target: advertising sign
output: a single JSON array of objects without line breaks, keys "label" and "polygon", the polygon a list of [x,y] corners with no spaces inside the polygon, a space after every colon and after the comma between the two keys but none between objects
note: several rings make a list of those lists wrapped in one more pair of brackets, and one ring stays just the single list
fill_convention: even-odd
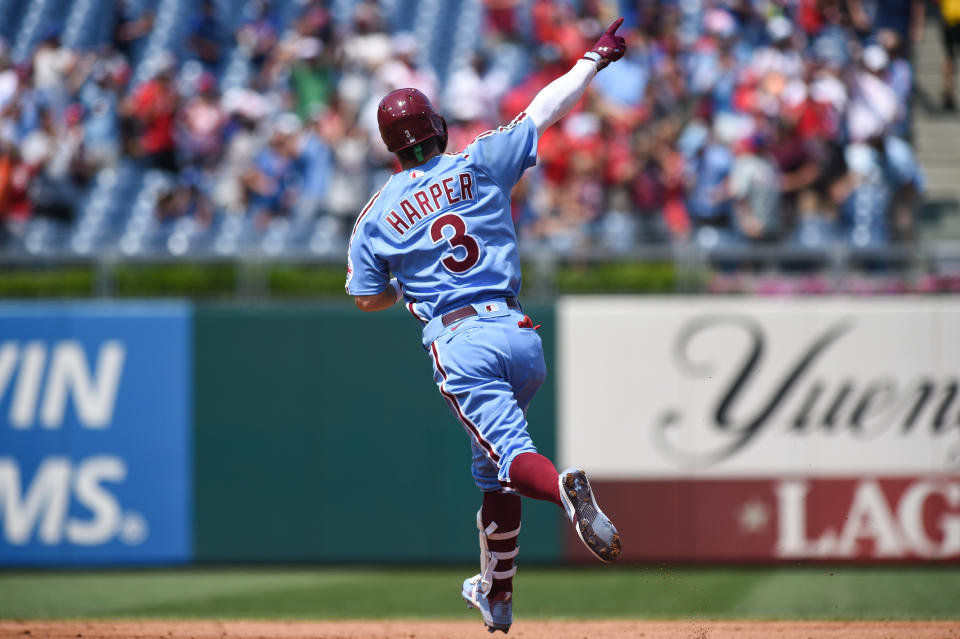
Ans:
[{"label": "advertising sign", "polygon": [[[781,561],[812,560],[871,561],[957,561],[960,557],[960,478],[887,477],[846,478],[720,479],[592,481],[604,510],[612,517],[623,535],[624,559],[646,561]],[[588,561],[590,557],[573,534],[566,539],[567,557]]]},{"label": "advertising sign", "polygon": [[192,469],[191,444],[191,314],[188,306],[179,304],[120,305],[116,304],[0,304],[0,564],[80,564],[185,562],[191,558]]},{"label": "advertising sign", "polygon": [[717,559],[960,559],[960,301],[933,298],[776,300],[729,298],[568,298],[560,305],[560,465],[580,465],[608,489],[629,529],[624,535],[626,555],[631,531],[645,541],[636,545],[634,558]]}]

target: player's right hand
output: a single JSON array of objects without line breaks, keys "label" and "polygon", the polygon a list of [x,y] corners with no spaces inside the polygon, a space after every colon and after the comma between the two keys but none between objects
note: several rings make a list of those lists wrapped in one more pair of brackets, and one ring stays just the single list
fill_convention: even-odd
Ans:
[{"label": "player's right hand", "polygon": [[603,69],[611,62],[617,61],[624,56],[626,49],[625,38],[615,34],[624,21],[622,17],[614,21],[602,35],[592,49],[586,53],[584,58],[595,61],[598,72]]}]

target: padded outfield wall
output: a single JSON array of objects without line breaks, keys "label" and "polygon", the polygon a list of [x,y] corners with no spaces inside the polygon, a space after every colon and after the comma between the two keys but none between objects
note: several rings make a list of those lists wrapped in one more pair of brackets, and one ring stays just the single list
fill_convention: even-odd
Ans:
[{"label": "padded outfield wall", "polygon": [[[384,313],[364,314],[351,305],[235,307],[198,307],[195,324],[195,391],[196,557],[202,561],[330,561],[334,562],[473,561],[477,555],[475,514],[481,500],[469,474],[469,445],[461,424],[452,417],[433,383],[431,362],[419,342],[419,323],[398,307]],[[529,506],[523,532],[531,541],[523,550],[529,559],[552,559],[560,550],[556,516],[546,504]],[[528,414],[536,440],[547,454],[554,454],[554,392],[548,383]],[[530,309],[552,327],[552,309]],[[548,328],[545,343],[555,343]]]},{"label": "padded outfield wall", "polygon": [[[480,500],[469,476],[467,439],[433,386],[430,361],[419,345],[417,322],[399,309],[362,315],[349,305],[203,305],[152,303],[0,304],[0,565],[75,565],[237,562],[475,562],[477,553],[474,514]],[[636,561],[733,561],[792,562],[807,560],[955,562],[960,558],[960,302],[945,298],[762,300],[735,298],[575,297],[528,311],[542,327],[550,377],[529,412],[535,441],[561,465],[583,465],[623,533],[625,559]],[[522,544],[524,561],[590,560],[552,505],[526,501]]]},{"label": "padded outfield wall", "polygon": [[[366,315],[349,305],[191,305],[183,303],[0,304],[0,565],[78,565],[234,562],[474,562],[477,555],[475,514],[481,500],[469,474],[469,447],[461,425],[450,415],[433,382],[430,360],[419,344],[419,323],[401,309]],[[552,504],[531,504],[526,507],[524,556],[529,560],[555,560],[560,552],[559,518]],[[555,398],[552,380],[545,385],[529,415],[535,440],[547,455],[554,455]],[[528,309],[541,322],[548,361],[554,361],[552,308]]]}]

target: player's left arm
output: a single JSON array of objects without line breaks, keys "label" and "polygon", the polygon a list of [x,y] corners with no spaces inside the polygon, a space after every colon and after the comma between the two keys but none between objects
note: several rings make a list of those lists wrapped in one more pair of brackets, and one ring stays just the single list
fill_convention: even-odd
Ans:
[{"label": "player's left arm", "polygon": [[624,18],[619,18],[605,31],[592,49],[584,54],[583,59],[577,61],[572,69],[549,84],[541,90],[526,109],[526,113],[537,127],[538,135],[542,135],[544,131],[567,114],[580,99],[593,77],[610,63],[622,58],[626,49],[625,39],[615,33],[622,24]]},{"label": "player's left arm", "polygon": [[371,312],[384,310],[394,305],[398,300],[402,298],[402,288],[397,278],[393,278],[384,290],[378,294],[368,295],[355,295],[355,302],[357,307],[362,311]]}]

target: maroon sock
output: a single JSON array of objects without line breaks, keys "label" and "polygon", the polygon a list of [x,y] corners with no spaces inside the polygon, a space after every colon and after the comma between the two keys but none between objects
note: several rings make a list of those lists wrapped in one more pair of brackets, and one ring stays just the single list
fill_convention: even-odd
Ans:
[{"label": "maroon sock", "polygon": [[[516,494],[495,491],[484,493],[481,514],[481,519],[485,528],[493,522],[497,524],[495,533],[503,533],[513,531],[520,527],[521,521],[521,497]],[[487,539],[487,543],[489,551],[504,552],[509,552],[517,548],[518,536],[506,539],[498,540]],[[499,594],[512,592],[512,577],[504,579],[493,579],[491,591],[487,595],[492,598]],[[508,571],[513,568],[515,559],[499,559],[495,567],[496,572]]]},{"label": "maroon sock", "polygon": [[558,482],[559,478],[557,470],[551,461],[542,455],[535,453],[521,453],[514,458],[510,466],[510,486],[524,496],[540,500],[551,501],[561,507],[561,503]]}]

